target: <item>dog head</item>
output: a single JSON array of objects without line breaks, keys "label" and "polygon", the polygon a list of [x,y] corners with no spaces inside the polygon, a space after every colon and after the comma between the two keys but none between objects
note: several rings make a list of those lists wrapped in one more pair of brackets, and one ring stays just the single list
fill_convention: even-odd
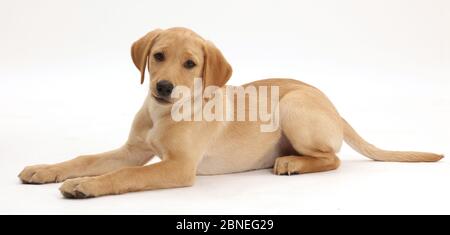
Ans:
[{"label": "dog head", "polygon": [[171,103],[170,95],[176,86],[184,86],[189,88],[193,88],[195,78],[202,78],[203,87],[214,86],[223,87],[232,75],[232,68],[219,50],[210,42],[205,40],[191,30],[183,28],[172,28],[165,30],[158,29],[148,33],[132,45],[131,54],[134,63],[141,73],[141,83],[144,82],[147,65],[150,75],[150,81],[151,95],[158,101],[162,103]]}]

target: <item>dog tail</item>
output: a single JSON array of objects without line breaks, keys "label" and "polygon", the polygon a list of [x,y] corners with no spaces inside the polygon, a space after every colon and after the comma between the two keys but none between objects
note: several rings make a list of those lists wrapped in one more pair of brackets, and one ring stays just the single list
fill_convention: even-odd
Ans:
[{"label": "dog tail", "polygon": [[349,145],[355,150],[361,154],[367,157],[376,161],[397,162],[436,162],[442,159],[445,156],[432,153],[421,152],[401,151],[388,151],[380,149],[371,144],[366,141],[342,118],[344,126],[344,138],[345,142]]}]

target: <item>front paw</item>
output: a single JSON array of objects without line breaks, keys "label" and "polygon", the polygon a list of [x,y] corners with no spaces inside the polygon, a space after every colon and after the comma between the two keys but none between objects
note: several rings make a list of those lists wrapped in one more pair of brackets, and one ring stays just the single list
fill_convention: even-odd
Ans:
[{"label": "front paw", "polygon": [[25,184],[37,184],[56,183],[61,182],[67,179],[62,173],[62,172],[55,167],[53,167],[50,165],[36,165],[34,166],[30,166],[25,168],[19,175],[20,180]]},{"label": "front paw", "polygon": [[102,186],[103,186],[97,177],[83,177],[85,178],[80,178],[68,180],[60,187],[60,191],[65,198],[74,199],[83,199],[96,197],[104,195],[101,191]]}]

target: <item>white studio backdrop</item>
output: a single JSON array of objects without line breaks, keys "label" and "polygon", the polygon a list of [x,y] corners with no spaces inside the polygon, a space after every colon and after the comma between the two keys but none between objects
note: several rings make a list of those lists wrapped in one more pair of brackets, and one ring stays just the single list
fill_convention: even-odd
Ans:
[{"label": "white studio backdrop", "polygon": [[[198,185],[184,191],[190,198],[179,198],[178,190],[141,193],[82,202],[68,202],[60,198],[56,185],[37,187],[20,185],[15,177],[24,166],[39,163],[51,163],[67,160],[81,154],[99,152],[120,146],[125,139],[134,114],[142,103],[148,88],[148,80],[143,87],[139,85],[139,75],[130,58],[130,44],[152,29],[179,26],[191,28],[217,45],[228,59],[235,72],[229,83],[236,85],[267,77],[286,77],[299,79],[318,87],[328,95],[341,113],[367,140],[385,148],[450,153],[450,94],[450,2],[443,0],[317,0],[313,1],[247,0],[207,1],[203,0],[123,1],[0,0],[0,175],[1,189],[0,213],[317,213],[450,212],[448,184],[450,166],[447,159],[438,164],[397,164],[369,162],[348,148],[342,150],[343,167],[337,172],[279,179],[264,171],[199,179]],[[170,206],[153,199],[165,200]],[[117,207],[109,207],[112,201]]]}]

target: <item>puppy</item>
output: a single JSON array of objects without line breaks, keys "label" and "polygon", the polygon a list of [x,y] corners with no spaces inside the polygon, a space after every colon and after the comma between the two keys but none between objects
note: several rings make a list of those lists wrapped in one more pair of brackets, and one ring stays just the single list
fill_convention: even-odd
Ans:
[{"label": "puppy", "polygon": [[[210,87],[216,101],[224,101],[225,109],[233,117],[239,116],[238,110],[239,102],[233,99],[239,95],[225,91],[240,89],[224,86],[232,74],[232,68],[218,49],[211,43],[190,30],[182,28],[172,28],[167,30],[155,30],[147,34],[132,45],[131,54],[134,63],[141,73],[141,82],[143,84],[147,66],[150,74],[150,89],[142,107],[136,115],[127,141],[122,147],[109,152],[93,155],[81,156],[69,161],[52,165],[39,165],[27,167],[18,176],[24,183],[37,184],[64,182],[60,189],[61,193],[68,198],[85,198],[147,190],[192,186],[197,175],[225,174],[273,167],[273,172],[277,175],[286,175],[330,171],[339,167],[340,161],[336,155],[339,151],[344,140],[353,148],[363,155],[377,161],[420,162],[437,162],[444,156],[431,153],[390,151],[382,150],[366,142],[339,114],[333,105],[321,91],[309,85],[296,80],[284,79],[271,79],[258,81],[242,86],[246,93],[241,106],[245,106],[241,114],[249,114],[257,110],[269,110],[268,114],[279,124],[269,131],[262,131],[261,126],[269,119],[239,120],[226,118],[187,120],[174,120],[174,108],[183,98],[173,96],[178,87],[183,87],[188,91],[195,91],[195,82],[200,78],[201,92]],[[191,109],[184,105],[183,112],[194,115],[199,113],[199,109],[206,108],[212,96],[207,97],[197,95],[186,104],[200,100],[200,105]],[[251,107],[250,102],[262,93],[264,87],[276,88],[264,93],[272,95],[263,102],[259,99],[258,108]],[[161,157],[161,162],[145,166],[154,156]],[[216,115],[220,110],[218,105],[211,114]]]}]

